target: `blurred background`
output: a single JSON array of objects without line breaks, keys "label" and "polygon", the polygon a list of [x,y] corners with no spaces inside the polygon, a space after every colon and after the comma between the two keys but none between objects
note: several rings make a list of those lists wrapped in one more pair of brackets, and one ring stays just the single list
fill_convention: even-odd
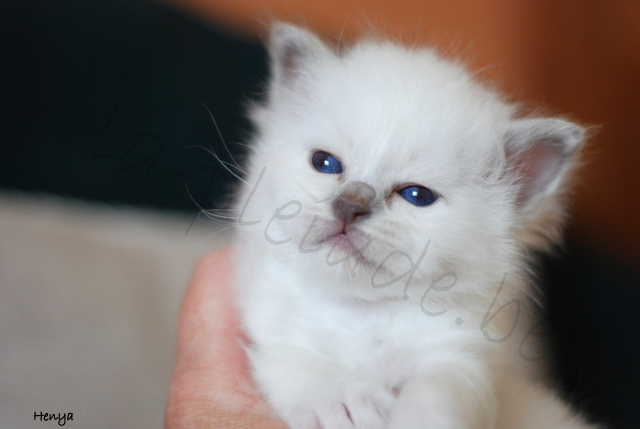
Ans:
[{"label": "blurred background", "polygon": [[306,25],[332,41],[351,40],[373,28],[400,41],[436,46],[446,55],[464,60],[479,77],[517,100],[552,115],[563,115],[594,129],[573,200],[567,245],[559,257],[547,259],[539,277],[546,294],[549,335],[556,378],[566,397],[612,428],[640,428],[640,119],[640,3],[634,0],[597,1],[447,0],[196,0],[156,1],[6,0],[0,4],[0,427],[41,427],[33,412],[75,413],[70,427],[160,427],[171,373],[177,312],[191,268],[200,255],[225,243],[224,228],[200,213],[204,209],[225,207],[234,181],[206,149],[225,156],[221,135],[236,156],[252,132],[243,115],[247,101],[259,97],[267,72],[266,54],[260,42],[268,22],[277,19]]}]

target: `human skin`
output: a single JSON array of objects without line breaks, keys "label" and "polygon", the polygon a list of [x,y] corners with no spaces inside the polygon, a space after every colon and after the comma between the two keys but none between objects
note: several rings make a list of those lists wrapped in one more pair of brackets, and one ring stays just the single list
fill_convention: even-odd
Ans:
[{"label": "human skin", "polygon": [[285,424],[276,419],[267,403],[258,393],[250,375],[248,362],[243,346],[246,344],[233,303],[232,274],[232,262],[229,248],[206,255],[196,267],[182,305],[179,320],[176,363],[165,413],[165,429],[219,428],[268,429],[285,429]]}]

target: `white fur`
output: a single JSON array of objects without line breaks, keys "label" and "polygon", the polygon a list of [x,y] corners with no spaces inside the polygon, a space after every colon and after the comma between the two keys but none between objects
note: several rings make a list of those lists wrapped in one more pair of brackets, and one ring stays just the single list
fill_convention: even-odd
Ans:
[{"label": "white fur", "polygon": [[[528,332],[526,249],[545,249],[559,240],[564,184],[583,136],[581,128],[560,119],[518,119],[516,109],[476,82],[460,65],[441,59],[431,50],[407,49],[385,41],[363,41],[338,55],[307,31],[283,24],[273,26],[270,43],[272,74],[266,101],[251,110],[257,132],[244,186],[236,203],[240,212],[236,250],[238,303],[250,342],[249,352],[257,384],[280,416],[294,429],[398,428],[459,429],[589,428],[549,391],[525,379],[528,363],[516,353]],[[347,185],[356,181],[365,183],[376,189],[371,215],[357,220],[347,235],[352,247],[362,248],[360,256],[321,241],[343,228],[332,211],[332,202]],[[412,205],[393,192],[404,184],[419,184],[438,192],[439,200],[425,208]],[[321,174],[309,162],[315,150],[327,151],[340,159],[344,174]]]}]

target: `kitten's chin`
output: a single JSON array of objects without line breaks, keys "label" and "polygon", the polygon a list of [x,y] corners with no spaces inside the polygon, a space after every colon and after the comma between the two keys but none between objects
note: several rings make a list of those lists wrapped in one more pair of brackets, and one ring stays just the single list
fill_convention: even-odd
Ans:
[{"label": "kitten's chin", "polygon": [[317,284],[322,288],[335,293],[344,298],[371,301],[377,301],[401,296],[403,287],[400,283],[387,287],[379,287],[377,283],[393,276],[385,268],[366,256],[366,240],[360,241],[342,233],[338,233],[321,240],[316,251],[301,258],[298,267],[306,276],[310,275],[317,280]]}]

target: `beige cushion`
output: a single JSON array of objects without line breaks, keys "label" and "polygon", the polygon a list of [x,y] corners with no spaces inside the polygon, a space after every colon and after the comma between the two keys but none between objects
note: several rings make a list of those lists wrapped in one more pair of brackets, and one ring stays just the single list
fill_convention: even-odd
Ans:
[{"label": "beige cushion", "polygon": [[220,228],[216,223],[197,220],[190,226],[193,219],[189,216],[88,204],[47,197],[0,193],[0,427],[41,428],[44,423],[32,420],[34,412],[73,413],[73,427],[94,428],[162,428],[163,412],[172,371],[176,325],[179,306],[193,266],[201,254],[221,245],[226,239],[223,234],[212,235]]}]

